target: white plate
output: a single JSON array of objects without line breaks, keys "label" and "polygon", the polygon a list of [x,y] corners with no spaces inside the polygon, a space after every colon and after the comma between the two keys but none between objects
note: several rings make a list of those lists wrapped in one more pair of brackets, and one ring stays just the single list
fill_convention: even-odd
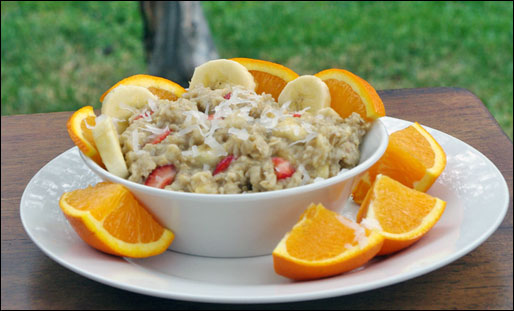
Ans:
[{"label": "white plate", "polygon": [[[99,282],[130,291],[160,297],[193,301],[229,303],[269,303],[308,300],[345,295],[370,290],[404,281],[425,274],[450,263],[470,252],[487,239],[499,226],[507,211],[509,199],[507,184],[495,165],[478,151],[460,140],[439,131],[425,127],[441,145],[447,154],[447,167],[428,193],[447,201],[447,207],[441,219],[430,232],[410,248],[389,257],[376,258],[362,267],[338,276],[313,281],[295,282],[274,274],[272,256],[227,259],[192,256],[169,251],[157,256],[145,259],[128,259],[106,255],[93,249],[80,240],[60,211],[58,200],[62,193],[97,183],[100,179],[87,168],[80,158],[76,147],[65,152],[54,159],[41,169],[28,184],[21,199],[20,214],[24,228],[35,244],[52,259],[75,272]],[[383,120],[390,133],[412,123],[386,116]],[[344,215],[354,217],[357,206],[352,202],[347,202]]]}]

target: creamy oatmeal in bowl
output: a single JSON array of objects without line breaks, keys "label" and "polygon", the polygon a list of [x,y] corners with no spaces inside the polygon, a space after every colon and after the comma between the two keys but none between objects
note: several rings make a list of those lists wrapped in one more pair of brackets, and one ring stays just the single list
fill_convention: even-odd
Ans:
[{"label": "creamy oatmeal in bowl", "polygon": [[163,188],[169,190],[199,193],[226,194],[258,192],[284,189],[307,184],[335,176],[342,170],[354,167],[359,161],[359,146],[370,125],[356,113],[345,119],[341,118],[331,107],[323,108],[313,115],[308,108],[298,111],[290,111],[288,103],[281,106],[268,94],[258,95],[254,92],[237,86],[213,90],[201,86],[191,89],[176,101],[160,100],[148,104],[130,117],[128,126],[120,136],[121,147],[126,160],[129,174],[128,180],[144,184],[152,173],[172,164],[176,174],[172,183]]},{"label": "creamy oatmeal in bowl", "polygon": [[89,125],[102,160],[100,164],[81,151],[80,155],[88,167],[104,180],[122,184],[158,219],[161,224],[176,234],[170,249],[188,254],[218,257],[238,257],[270,254],[275,246],[310,203],[321,203],[330,210],[341,211],[349,197],[353,179],[363,173],[381,157],[387,147],[388,136],[384,126],[379,119],[365,120],[356,112],[344,118],[330,106],[331,98],[326,83],[314,76],[293,77],[276,97],[264,92],[256,93],[256,84],[250,71],[238,63],[228,60],[215,60],[199,66],[195,72],[188,90],[182,89],[173,96],[156,96],[144,83],[128,85],[116,85],[103,95],[102,115],[98,116],[94,126]]}]

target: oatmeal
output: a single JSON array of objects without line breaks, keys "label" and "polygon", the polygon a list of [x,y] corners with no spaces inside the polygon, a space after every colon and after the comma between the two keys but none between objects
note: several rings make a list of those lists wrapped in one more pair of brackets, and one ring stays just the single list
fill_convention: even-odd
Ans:
[{"label": "oatmeal", "polygon": [[188,91],[176,101],[163,100],[151,101],[143,109],[136,111],[129,121],[129,125],[120,136],[120,142],[129,172],[129,180],[144,184],[151,174],[161,167],[174,168],[172,182],[164,189],[200,193],[217,193],[221,194],[270,191],[294,187],[335,176],[342,170],[354,167],[359,161],[359,146],[370,125],[356,113],[345,119],[341,118],[332,108],[324,108],[313,114],[306,109],[299,111],[290,111],[287,103],[281,106],[269,95],[256,93],[236,86],[213,90],[199,86]]}]

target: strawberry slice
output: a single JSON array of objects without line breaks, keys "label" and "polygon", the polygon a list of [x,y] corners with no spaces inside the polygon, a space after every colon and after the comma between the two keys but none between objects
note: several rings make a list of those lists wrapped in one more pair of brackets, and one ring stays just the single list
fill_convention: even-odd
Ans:
[{"label": "strawberry slice", "polygon": [[134,121],[139,119],[143,117],[144,116],[148,116],[153,114],[154,112],[155,111],[150,111],[148,112],[148,111],[139,115],[134,118]]},{"label": "strawberry slice", "polygon": [[171,184],[175,178],[176,172],[175,166],[172,164],[161,166],[153,170],[145,181],[145,185],[149,186],[163,189],[167,185]]},{"label": "strawberry slice", "polygon": [[223,96],[223,98],[228,100],[229,99],[231,98],[231,92],[227,93],[227,94]]},{"label": "strawberry slice", "polygon": [[301,114],[297,113],[295,113],[294,112],[293,117],[301,117]]},{"label": "strawberry slice", "polygon": [[213,173],[213,176],[217,174],[226,170],[234,159],[234,157],[233,155],[229,155],[220,161],[217,165]]},{"label": "strawberry slice", "polygon": [[278,157],[273,157],[272,160],[274,167],[275,173],[278,181],[282,179],[287,178],[293,175],[295,171],[295,169],[290,163],[290,162],[282,158]]},{"label": "strawberry slice", "polygon": [[159,143],[167,137],[171,132],[170,128],[169,130],[168,128],[167,130],[152,140],[151,144],[157,144]]}]

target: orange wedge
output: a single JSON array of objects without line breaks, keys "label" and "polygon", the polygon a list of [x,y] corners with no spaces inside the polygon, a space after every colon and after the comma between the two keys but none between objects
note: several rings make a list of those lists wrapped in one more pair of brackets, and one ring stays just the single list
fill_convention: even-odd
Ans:
[{"label": "orange wedge", "polygon": [[92,106],[85,106],[74,113],[68,120],[66,126],[71,139],[79,148],[84,154],[92,159],[97,163],[103,167],[103,164],[95,143],[93,137],[91,128],[95,126],[96,115],[95,114]]},{"label": "orange wedge", "polygon": [[178,84],[167,79],[160,77],[142,74],[138,74],[126,78],[118,82],[103,94],[100,99],[100,102],[103,102],[104,97],[113,89],[120,85],[131,85],[144,87],[161,99],[175,100],[179,98],[182,94],[186,92],[184,88]]},{"label": "orange wedge", "polygon": [[346,70],[340,69],[328,69],[315,74],[315,75],[325,82],[329,89],[331,97],[331,106],[341,117],[346,118],[354,112],[359,113],[364,120],[372,121],[380,117],[385,116],[385,109],[382,101],[376,91],[368,82],[356,75]]},{"label": "orange wedge", "polygon": [[264,93],[271,94],[273,98],[277,101],[280,94],[285,85],[299,76],[299,75],[290,69],[282,65],[267,61],[247,58],[232,58],[231,60],[235,61],[246,67],[253,76],[256,83],[256,93],[259,94]]},{"label": "orange wedge", "polygon": [[388,146],[383,156],[371,168],[355,181],[352,191],[352,195],[355,202],[361,203],[373,182],[378,174],[384,174],[398,181],[407,186],[420,191],[427,191],[441,174],[446,165],[446,154],[442,148],[438,143],[419,123],[415,122],[414,124],[402,130],[392,133],[389,137],[389,141]]},{"label": "orange wedge", "polygon": [[284,237],[275,248],[272,254],[275,272],[280,275],[296,280],[314,279],[336,275],[349,271],[363,265],[376,255],[382,246],[384,238],[374,230],[369,230],[358,224],[336,213],[325,208],[320,204],[316,205],[311,204],[301,217],[298,223]]},{"label": "orange wedge", "polygon": [[446,202],[422,192],[407,187],[385,175],[378,175],[374,183],[372,188],[368,193],[358,212],[357,221],[371,229],[379,230],[380,234],[386,238],[378,255],[383,255],[390,254],[405,248],[416,242],[421,238],[437,223],[444,211],[446,206]]},{"label": "orange wedge", "polygon": [[78,235],[89,245],[103,252],[114,255],[138,258],[157,255],[165,251],[173,241],[174,235],[171,231],[162,227],[153,217],[135,198],[125,187],[119,184],[101,182],[94,186],[90,186],[86,188],[64,193],[60,198],[59,205],[64,214]]}]

